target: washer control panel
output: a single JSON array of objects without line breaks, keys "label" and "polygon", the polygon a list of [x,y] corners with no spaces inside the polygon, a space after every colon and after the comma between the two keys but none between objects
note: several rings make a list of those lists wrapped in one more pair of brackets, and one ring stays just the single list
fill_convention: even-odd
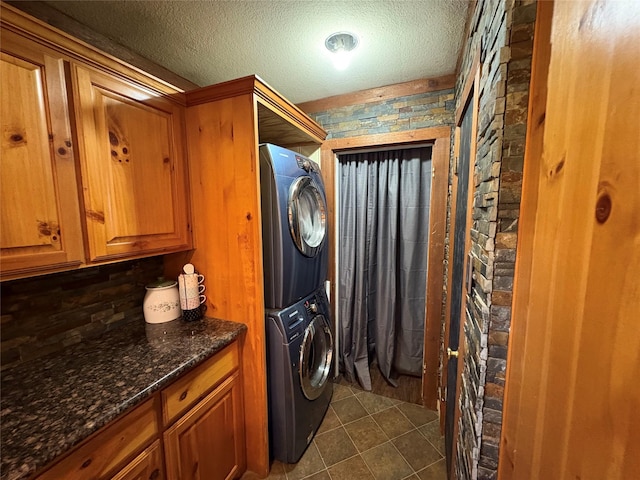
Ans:
[{"label": "washer control panel", "polygon": [[303,315],[297,308],[288,314],[287,329],[286,336],[287,334],[287,340],[290,342],[298,337],[302,334],[305,317]]}]

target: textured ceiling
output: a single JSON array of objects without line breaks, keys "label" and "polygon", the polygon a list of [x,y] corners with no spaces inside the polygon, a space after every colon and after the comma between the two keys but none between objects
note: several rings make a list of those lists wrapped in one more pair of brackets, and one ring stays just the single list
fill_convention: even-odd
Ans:
[{"label": "textured ceiling", "polygon": [[[190,1],[130,1],[54,1],[46,3],[100,33],[201,86],[217,83],[252,74],[256,74],[294,103],[298,103],[350,92],[423,78],[436,77],[454,72],[462,39],[467,7],[467,0],[341,1],[274,0]],[[361,42],[349,66],[344,72],[334,69],[323,42],[330,33],[344,30],[357,34]]]}]

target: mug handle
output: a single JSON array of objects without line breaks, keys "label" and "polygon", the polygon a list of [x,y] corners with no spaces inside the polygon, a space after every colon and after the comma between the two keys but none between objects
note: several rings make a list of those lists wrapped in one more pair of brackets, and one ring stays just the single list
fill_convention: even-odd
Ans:
[{"label": "mug handle", "polygon": [[206,303],[206,297],[207,296],[203,295],[198,296],[200,297],[200,302],[201,306],[205,301]]},{"label": "mug handle", "polygon": [[203,284],[199,284],[198,288],[199,294],[205,293],[203,292],[206,290],[206,286]]},{"label": "mug handle", "polygon": [[204,275],[198,274],[197,275],[198,283],[201,284],[204,282],[204,277],[205,279]]}]

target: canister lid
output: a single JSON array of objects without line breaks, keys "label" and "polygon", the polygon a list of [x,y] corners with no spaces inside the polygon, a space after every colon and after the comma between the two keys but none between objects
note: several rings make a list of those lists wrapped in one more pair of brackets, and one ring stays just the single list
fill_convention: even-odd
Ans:
[{"label": "canister lid", "polygon": [[168,280],[163,277],[159,277],[158,280],[149,284],[144,288],[149,289],[162,289],[176,286],[177,285],[177,281],[173,280]]}]

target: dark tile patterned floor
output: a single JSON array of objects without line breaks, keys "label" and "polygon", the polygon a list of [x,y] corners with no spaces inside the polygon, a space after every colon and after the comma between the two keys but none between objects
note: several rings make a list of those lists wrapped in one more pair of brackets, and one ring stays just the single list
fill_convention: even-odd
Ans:
[{"label": "dark tile patterned floor", "polygon": [[291,465],[275,461],[268,478],[276,480],[445,480],[444,442],[439,432],[439,421],[437,413],[417,405],[385,397],[344,385],[335,384],[331,405],[313,441],[299,462]]}]

